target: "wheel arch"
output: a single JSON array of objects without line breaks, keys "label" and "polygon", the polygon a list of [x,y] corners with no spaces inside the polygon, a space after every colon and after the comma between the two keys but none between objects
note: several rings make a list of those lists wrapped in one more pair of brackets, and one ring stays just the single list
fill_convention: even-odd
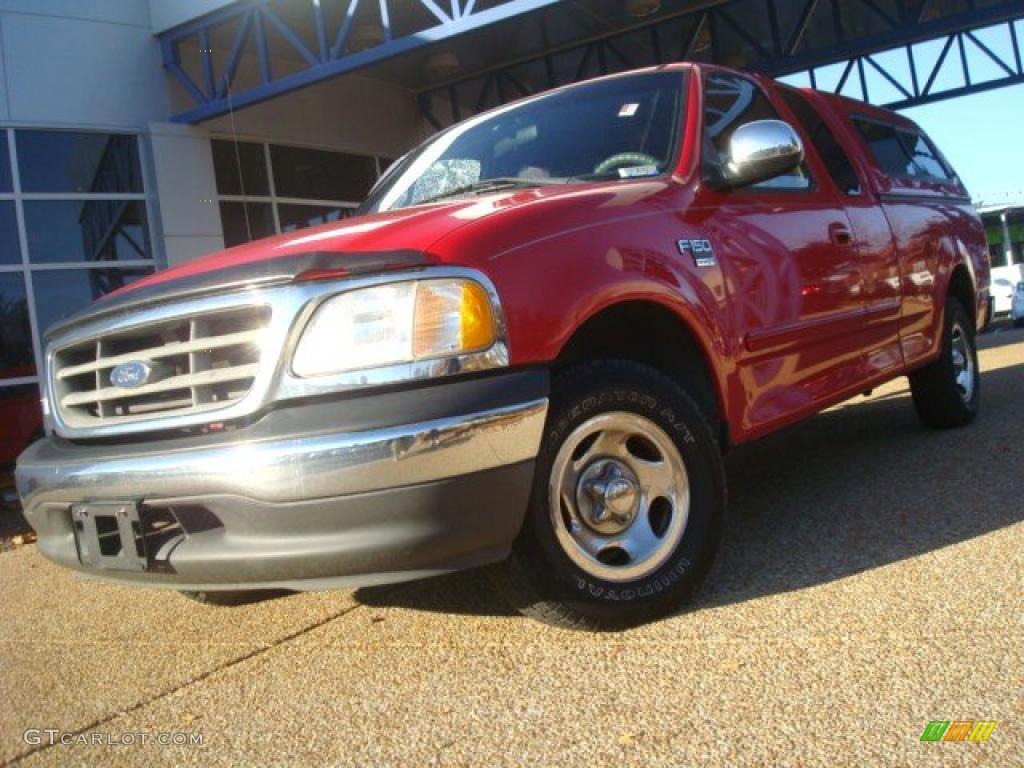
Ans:
[{"label": "wheel arch", "polygon": [[629,298],[607,305],[595,311],[578,324],[561,348],[554,362],[555,369],[597,359],[623,359],[648,365],[687,387],[707,417],[715,435],[723,448],[728,445],[729,435],[724,384],[713,363],[711,353],[701,336],[676,308],[651,299]]},{"label": "wheel arch", "polygon": [[961,262],[953,266],[948,281],[946,291],[946,300],[951,297],[956,299],[963,305],[969,316],[974,329],[978,327],[978,307],[974,281],[970,271],[965,263]]}]

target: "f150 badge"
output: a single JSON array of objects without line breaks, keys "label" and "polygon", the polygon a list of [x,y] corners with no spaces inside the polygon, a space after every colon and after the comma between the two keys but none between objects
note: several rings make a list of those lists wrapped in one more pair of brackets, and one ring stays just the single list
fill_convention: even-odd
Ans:
[{"label": "f150 badge", "polygon": [[712,267],[716,266],[716,261],[710,240],[706,239],[681,239],[677,241],[677,246],[681,254],[685,255],[689,254],[693,259],[696,267]]}]

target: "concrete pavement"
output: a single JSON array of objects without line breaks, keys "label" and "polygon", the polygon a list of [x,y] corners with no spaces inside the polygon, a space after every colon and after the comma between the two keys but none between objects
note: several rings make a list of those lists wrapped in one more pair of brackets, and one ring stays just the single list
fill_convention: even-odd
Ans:
[{"label": "concrete pavement", "polygon": [[[594,635],[556,630],[509,614],[476,572],[384,589],[289,596],[254,605],[221,609],[191,604],[175,595],[88,582],[45,562],[31,546],[0,554],[0,760],[20,759],[25,766],[78,764],[531,765],[1024,765],[1024,332],[1010,331],[982,338],[983,415],[968,429],[934,433],[919,426],[902,380],[728,456],[731,518],[719,560],[694,610],[623,634]],[[25,745],[21,733],[30,726],[79,733],[202,732],[203,747]],[[921,743],[920,737],[929,720],[998,720],[986,743]]]}]

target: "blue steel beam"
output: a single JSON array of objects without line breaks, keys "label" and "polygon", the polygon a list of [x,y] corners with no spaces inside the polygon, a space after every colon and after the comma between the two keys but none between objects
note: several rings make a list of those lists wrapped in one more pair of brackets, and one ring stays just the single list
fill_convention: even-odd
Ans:
[{"label": "blue steel beam", "polygon": [[[636,66],[693,58],[735,64],[739,54],[745,67],[777,76],[804,73],[814,87],[824,65],[845,64],[836,90],[856,82],[867,99],[869,73],[877,74],[901,95],[888,106],[909,106],[1021,81],[1020,45],[1012,22],[1005,27],[1012,39],[1014,57],[1005,61],[985,46],[972,31],[1024,17],[1024,0],[1004,0],[980,7],[972,0],[959,9],[928,0],[787,0],[785,19],[777,0],[712,0],[596,37],[439,84],[420,94],[421,111],[436,126],[447,122],[433,114],[433,96],[444,94],[458,118],[469,104],[473,112],[546,88]],[[478,12],[473,0],[348,0],[336,29],[328,29],[320,0],[292,0],[297,5],[308,2],[317,43],[311,48],[271,7],[272,0],[242,0],[165,33],[161,38],[165,66],[196,104],[172,119],[182,122],[196,122],[376,63],[488,25],[549,7],[566,0],[510,0]],[[304,68],[292,74],[275,77],[265,36],[269,25],[303,58]],[[413,33],[393,34],[391,19],[400,3],[416,3],[437,23]],[[358,11],[377,22],[383,42],[366,50],[345,52]],[[222,72],[215,74],[209,46],[210,29],[233,24],[236,31]],[[929,39],[947,42],[937,65],[925,72],[914,62],[912,45]],[[252,39],[261,82],[241,90],[235,84],[241,57]],[[955,45],[965,85],[934,91],[935,80]],[[969,50],[996,63],[1006,77],[980,82],[973,77]],[[201,83],[196,83],[181,65],[182,45],[188,40],[199,44]],[[909,78],[886,67],[877,55],[906,48],[909,61]],[[619,43],[637,32],[649,33],[649,48],[640,52]],[[567,77],[557,75],[553,57],[578,54]],[[530,80],[516,74],[534,63],[544,68]],[[680,41],[678,50],[667,51],[663,42],[670,33]]]},{"label": "blue steel beam", "polygon": [[[361,0],[348,0],[346,11],[330,49],[325,45],[330,35],[319,0],[301,0],[310,4],[318,42],[316,52],[311,51],[299,35],[269,6],[270,0],[239,0],[232,4],[167,31],[160,36],[164,66],[196,103],[193,108],[172,117],[175,122],[194,123],[362,68],[489,25],[548,7],[564,0],[511,0],[477,11],[473,0],[450,0],[451,14],[446,13],[435,0],[378,0],[380,25],[383,42],[365,50],[345,53],[345,45]],[[236,24],[234,40],[223,70],[217,77],[211,73],[212,57],[202,52],[203,83],[198,85],[181,65],[182,43],[195,41],[201,50],[209,51],[209,32],[216,26]],[[275,78],[266,38],[266,24],[272,25],[305,60],[305,69]],[[396,35],[391,26],[392,3],[419,4],[437,23],[410,34]],[[260,81],[258,85],[240,90],[231,88],[250,34],[254,37]]]},{"label": "blue steel beam", "polygon": [[[966,9],[940,12],[933,0],[830,0],[789,0],[796,11],[784,28],[775,0],[723,0],[652,21],[438,84],[420,94],[421,111],[435,126],[449,123],[434,111],[434,97],[443,95],[450,106],[474,105],[474,113],[506,101],[500,93],[494,98],[494,82],[524,71],[546,73],[540,90],[628,68],[696,58],[717,63],[735,64],[734,57],[742,52],[746,68],[778,77],[803,74],[815,88],[822,67],[845,64],[834,91],[841,91],[849,84],[858,84],[864,100],[870,100],[868,71],[876,73],[896,90],[900,98],[881,103],[897,109],[1023,82],[1020,44],[1013,20],[1024,18],[1024,0],[1004,0],[981,7],[970,1]],[[650,42],[642,60],[628,65],[624,56],[606,55],[647,27]],[[954,45],[958,51],[964,84],[934,90],[936,80]],[[944,41],[943,52],[933,66],[924,69],[913,57],[913,45],[928,41]],[[999,57],[975,33],[984,27],[1000,31],[1012,47],[1013,58]],[[993,61],[1003,73],[1002,77],[982,81],[972,75],[980,59]],[[888,68],[883,55],[906,49],[909,73]],[[683,42],[674,56],[666,55],[661,41],[672,33]],[[863,26],[866,17],[874,18],[876,30],[871,34],[858,33],[857,24]],[[831,20],[833,38],[822,39],[822,23]],[[561,68],[569,77],[555,78],[556,58],[569,65]]]},{"label": "blue steel beam", "polygon": [[[1016,38],[1015,22],[1011,21],[987,27],[989,33],[1001,35],[1004,43],[1011,47],[1011,59],[996,53],[971,30],[957,32],[935,41],[942,40],[942,47],[936,60],[928,67],[923,68],[911,45],[856,57],[848,60],[839,81],[830,90],[894,109],[901,109],[995,89],[1024,82],[1024,69],[1019,58],[1013,55],[1013,42]],[[870,67],[898,93],[899,97],[886,100],[872,100],[866,73]],[[955,47],[963,84],[935,88],[940,74],[952,55]],[[896,72],[878,60],[878,55],[905,52],[905,67]],[[995,65],[1002,73],[999,77],[979,78],[977,68],[979,63],[988,61]],[[804,75],[817,88],[821,77],[813,68],[792,74]],[[852,94],[847,86],[852,83],[856,87]],[[924,86],[919,85],[924,77]]]}]

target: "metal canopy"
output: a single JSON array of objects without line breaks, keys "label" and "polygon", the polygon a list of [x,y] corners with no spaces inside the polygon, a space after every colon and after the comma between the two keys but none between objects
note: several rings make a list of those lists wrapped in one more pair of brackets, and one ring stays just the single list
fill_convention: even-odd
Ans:
[{"label": "metal canopy", "polygon": [[677,60],[714,62],[760,71],[887,106],[905,107],[1023,82],[1024,0],[523,0],[242,0],[160,35],[165,64],[195,106],[173,117],[179,122],[196,122],[355,70],[417,91],[423,114],[437,127],[514,98],[606,73]]},{"label": "metal canopy", "polygon": [[195,107],[172,117],[177,122],[194,123],[325,80],[476,30],[491,24],[557,4],[559,0],[371,0],[241,0],[160,34],[164,65],[194,102]]}]

